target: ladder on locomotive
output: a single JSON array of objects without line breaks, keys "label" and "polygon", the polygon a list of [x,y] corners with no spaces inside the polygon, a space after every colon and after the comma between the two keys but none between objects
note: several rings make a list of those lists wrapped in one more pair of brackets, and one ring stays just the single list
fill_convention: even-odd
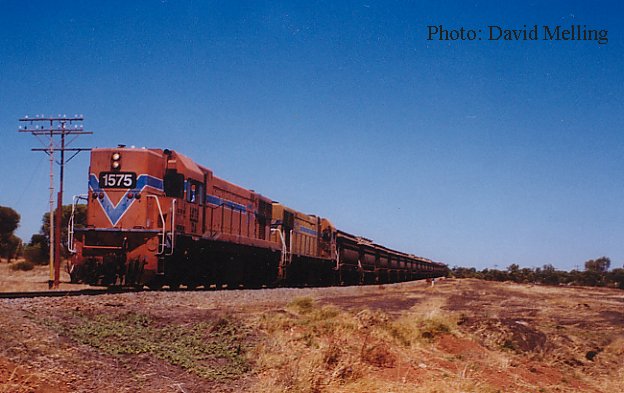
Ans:
[{"label": "ladder on locomotive", "polygon": [[77,252],[74,246],[75,221],[75,217],[77,204],[81,201],[88,202],[88,194],[73,195],[72,209],[70,217],[68,221],[67,234],[67,248],[69,252],[73,254]]},{"label": "ladder on locomotive", "polygon": [[290,232],[290,244],[287,245],[285,236],[282,231],[278,228],[271,228],[271,232],[274,232],[278,234],[280,239],[281,245],[281,250],[280,263],[278,269],[278,279],[284,279],[286,274],[286,267],[290,265],[292,261],[292,229]]},{"label": "ladder on locomotive", "polygon": [[161,255],[168,256],[173,255],[175,247],[175,227],[176,205],[177,200],[175,199],[172,200],[171,209],[171,224],[170,231],[167,232],[166,223],[160,203],[158,196],[153,194],[149,194],[145,196],[148,198],[152,198],[156,201],[156,205],[158,209],[158,212],[162,227],[162,231],[159,235],[159,245],[157,255]]}]

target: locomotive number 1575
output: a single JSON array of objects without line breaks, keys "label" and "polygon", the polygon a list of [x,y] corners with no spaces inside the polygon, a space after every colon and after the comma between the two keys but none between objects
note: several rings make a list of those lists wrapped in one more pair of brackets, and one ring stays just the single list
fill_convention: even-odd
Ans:
[{"label": "locomotive number 1575", "polygon": [[99,184],[101,188],[136,188],[136,173],[130,172],[101,172],[99,176]]}]

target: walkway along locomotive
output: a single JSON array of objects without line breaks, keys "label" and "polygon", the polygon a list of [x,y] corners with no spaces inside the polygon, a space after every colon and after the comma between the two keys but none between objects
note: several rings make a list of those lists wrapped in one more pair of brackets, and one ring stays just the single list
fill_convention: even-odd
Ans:
[{"label": "walkway along locomotive", "polygon": [[448,271],[446,265],[423,258],[389,249],[364,238],[337,230],[328,219],[302,213],[215,176],[213,172],[181,154],[171,150],[120,147],[92,149],[87,195],[74,197],[74,206],[81,200],[87,201],[87,224],[82,228],[75,227],[72,213],[68,230],[68,248],[73,255],[69,264],[72,281],[100,285],[148,286],[152,288],[186,286],[191,289],[199,286],[256,287],[271,285],[313,286],[388,283],[442,276]]}]

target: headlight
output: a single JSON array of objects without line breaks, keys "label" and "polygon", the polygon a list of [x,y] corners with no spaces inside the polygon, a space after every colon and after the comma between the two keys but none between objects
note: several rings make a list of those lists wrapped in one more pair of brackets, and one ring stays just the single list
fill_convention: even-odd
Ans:
[{"label": "headlight", "polygon": [[120,164],[121,157],[120,153],[116,152],[112,154],[111,159],[111,167],[116,170],[120,169],[121,163]]}]

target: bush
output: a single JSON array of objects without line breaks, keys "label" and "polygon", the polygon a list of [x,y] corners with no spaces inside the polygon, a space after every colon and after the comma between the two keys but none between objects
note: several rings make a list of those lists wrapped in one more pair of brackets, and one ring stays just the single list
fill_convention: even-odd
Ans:
[{"label": "bush", "polygon": [[314,300],[309,297],[300,297],[295,299],[290,303],[289,303],[288,307],[293,309],[297,312],[301,314],[306,314],[312,311],[315,305]]},{"label": "bush", "polygon": [[24,258],[29,262],[33,264],[45,264],[49,261],[47,250],[43,248],[41,244],[36,244],[34,245],[29,245],[24,248]]},{"label": "bush", "polygon": [[35,265],[31,262],[27,261],[21,261],[11,265],[11,269],[15,271],[21,270],[22,271],[29,271],[33,269]]}]

